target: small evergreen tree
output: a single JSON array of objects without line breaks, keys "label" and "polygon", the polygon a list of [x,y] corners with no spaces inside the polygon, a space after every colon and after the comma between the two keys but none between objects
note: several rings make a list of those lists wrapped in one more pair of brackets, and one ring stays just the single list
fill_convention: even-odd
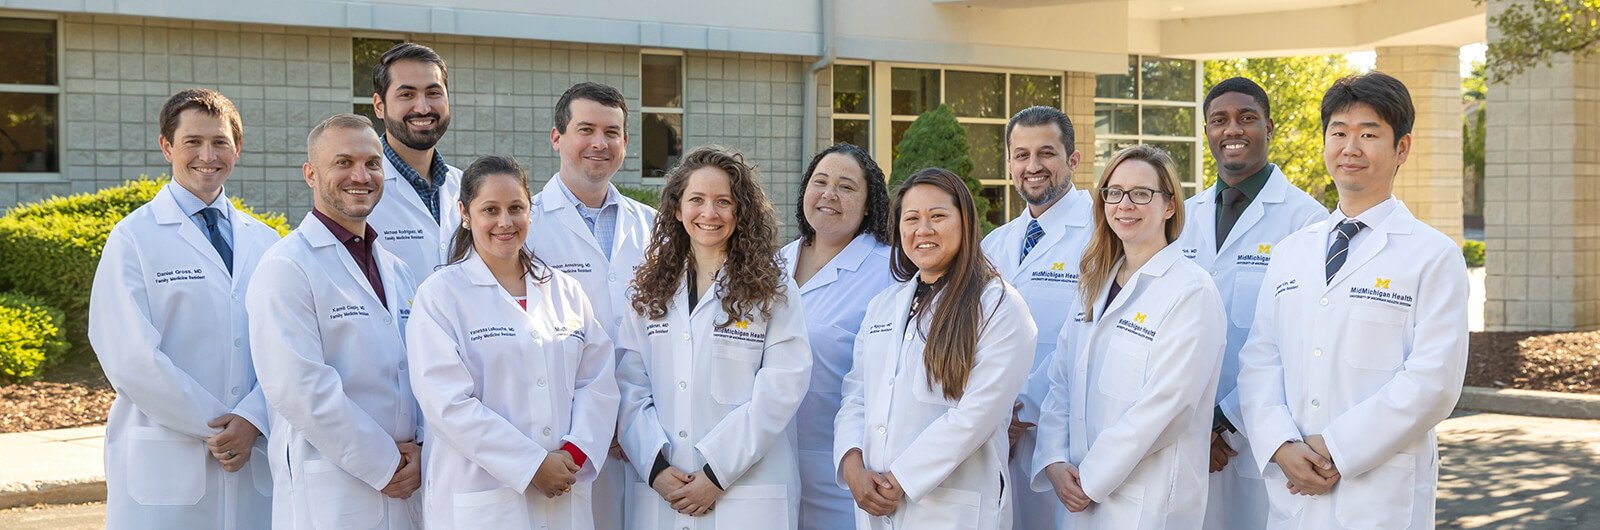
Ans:
[{"label": "small evergreen tree", "polygon": [[946,105],[941,105],[922,114],[914,121],[897,147],[891,172],[890,189],[892,195],[900,183],[922,169],[933,167],[944,168],[962,177],[974,197],[978,218],[985,234],[995,226],[986,219],[991,203],[979,193],[981,186],[978,180],[969,176],[975,166],[969,154],[969,145],[965,129],[959,124],[952,110]]}]

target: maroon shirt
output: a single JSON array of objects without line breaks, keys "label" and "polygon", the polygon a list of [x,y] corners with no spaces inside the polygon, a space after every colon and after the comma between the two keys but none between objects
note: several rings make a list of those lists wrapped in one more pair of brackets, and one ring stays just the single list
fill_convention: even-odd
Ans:
[{"label": "maroon shirt", "polygon": [[359,236],[350,232],[338,223],[314,208],[312,214],[323,223],[350,254],[385,307],[388,308],[386,297],[374,250],[374,241],[377,235],[374,229],[369,225],[365,225],[364,234]]}]

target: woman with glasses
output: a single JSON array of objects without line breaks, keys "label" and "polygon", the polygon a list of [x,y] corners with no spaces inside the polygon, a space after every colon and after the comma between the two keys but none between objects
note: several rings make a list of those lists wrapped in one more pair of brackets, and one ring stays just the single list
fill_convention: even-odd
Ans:
[{"label": "woman with glasses", "polygon": [[1051,389],[1042,407],[1032,480],[1035,491],[1053,490],[1068,510],[1068,526],[1077,530],[1200,529],[1205,511],[1212,405],[1225,342],[1224,307],[1207,273],[1183,255],[1173,242],[1181,232],[1184,213],[1171,157],[1153,146],[1136,145],[1115,153],[1102,174],[1094,202],[1094,233],[1081,261],[1080,292],[1084,310],[1082,320],[1063,327],[1050,371]]},{"label": "woman with glasses", "polygon": [[1036,331],[1022,296],[1002,281],[979,247],[979,227],[973,198],[961,178],[944,169],[929,168],[914,174],[897,189],[891,233],[893,244],[892,272],[899,282],[872,298],[855,340],[853,364],[843,383],[843,402],[836,422],[834,451],[839,484],[849,488],[857,504],[856,529],[1011,529],[1009,489],[1015,486],[1007,475],[1010,412],[1032,365]]}]

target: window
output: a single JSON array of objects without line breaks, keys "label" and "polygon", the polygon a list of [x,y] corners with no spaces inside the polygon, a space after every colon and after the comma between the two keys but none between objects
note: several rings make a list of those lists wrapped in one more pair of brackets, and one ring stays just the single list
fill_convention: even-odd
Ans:
[{"label": "window", "polygon": [[642,108],[641,113],[641,144],[642,176],[646,178],[661,177],[679,162],[683,154],[684,84],[684,56],[680,54],[644,53],[641,57]]},{"label": "window", "polygon": [[1062,103],[1062,77],[1058,75],[1032,74],[933,68],[891,67],[889,75],[891,95],[891,161],[898,156],[898,145],[917,116],[941,103],[948,104],[967,133],[970,156],[975,164],[971,176],[983,183],[978,195],[991,201],[987,219],[994,224],[1002,224],[1020,213],[1025,204],[1016,194],[1006,172],[1004,129],[1009,117],[1016,112],[1033,105],[1045,105],[1060,108]]},{"label": "window", "polygon": [[1095,108],[1096,155],[1095,170],[1097,177],[1111,156],[1119,149],[1141,143],[1154,145],[1167,151],[1172,155],[1184,195],[1189,197],[1200,190],[1200,174],[1198,114],[1199,70],[1196,61],[1130,55],[1126,73],[1098,75],[1096,81]]},{"label": "window", "polygon": [[6,50],[0,61],[0,173],[59,173],[59,98],[57,21],[44,19],[0,18],[0,50]]},{"label": "window", "polygon": [[836,64],[833,68],[833,139],[835,143],[847,142],[867,150],[871,150],[870,119],[871,70],[869,66],[857,64]]},{"label": "window", "polygon": [[381,136],[385,131],[382,117],[377,116],[372,100],[373,92],[373,72],[384,53],[404,40],[399,38],[367,38],[357,37],[352,39],[352,112],[365,116],[372,120],[375,129]]}]

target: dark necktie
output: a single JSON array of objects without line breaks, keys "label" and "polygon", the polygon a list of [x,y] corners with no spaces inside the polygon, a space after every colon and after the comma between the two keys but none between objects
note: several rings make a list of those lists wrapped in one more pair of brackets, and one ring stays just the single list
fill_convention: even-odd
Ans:
[{"label": "dark necktie", "polygon": [[1230,232],[1248,203],[1246,195],[1238,189],[1233,187],[1226,187],[1220,193],[1220,202],[1221,212],[1216,225],[1216,248],[1220,249]]},{"label": "dark necktie", "polygon": [[220,214],[219,210],[213,207],[206,207],[199,212],[204,217],[208,239],[219,255],[230,273],[232,273],[232,252],[230,247],[219,229],[218,221]]},{"label": "dark necktie", "polygon": [[1332,279],[1346,261],[1351,240],[1358,231],[1365,228],[1364,224],[1353,219],[1348,219],[1337,225],[1334,240],[1328,249],[1325,270],[1325,282],[1330,283]]},{"label": "dark necktie", "polygon": [[1027,256],[1043,236],[1044,232],[1037,220],[1030,220],[1021,251],[1021,258],[1019,258],[1019,262]]}]

